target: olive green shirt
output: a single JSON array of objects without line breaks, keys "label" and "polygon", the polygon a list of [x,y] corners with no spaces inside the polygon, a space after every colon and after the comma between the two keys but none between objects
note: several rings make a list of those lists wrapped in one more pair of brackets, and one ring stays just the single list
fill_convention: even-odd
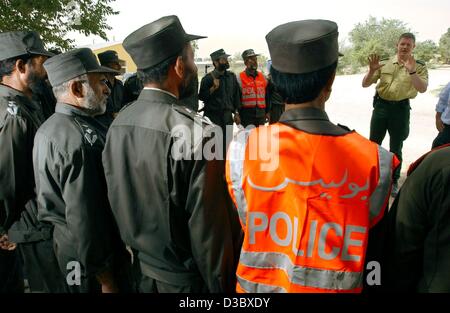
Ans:
[{"label": "olive green shirt", "polygon": [[[385,65],[381,69],[377,70],[372,78],[371,83],[376,83],[379,79],[379,82],[376,88],[378,94],[382,99],[390,101],[398,101],[406,99],[414,99],[417,95],[418,91],[412,86],[411,76],[406,68],[398,62],[397,54],[395,56],[389,59],[381,61],[380,63]],[[416,71],[418,76],[423,80],[428,83],[428,71],[425,64],[421,61],[416,61]]]}]

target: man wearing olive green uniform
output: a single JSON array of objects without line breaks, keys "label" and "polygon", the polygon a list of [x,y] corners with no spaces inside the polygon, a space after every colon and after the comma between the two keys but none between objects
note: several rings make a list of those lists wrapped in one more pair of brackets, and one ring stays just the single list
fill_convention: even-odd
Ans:
[{"label": "man wearing olive green uniform", "polygon": [[[362,83],[363,87],[367,87],[379,81],[377,86],[373,104],[374,108],[370,128],[370,139],[376,143],[381,144],[388,130],[390,137],[390,151],[396,154],[398,158],[402,161],[402,153],[403,141],[407,139],[409,134],[410,106],[410,100],[416,97],[418,92],[422,93],[426,92],[428,84],[428,72],[425,63],[415,60],[412,54],[415,44],[415,38],[413,34],[409,33],[405,33],[400,36],[397,46],[397,54],[391,58],[380,62],[379,58],[376,54],[369,57],[369,72],[364,78]],[[398,182],[401,172],[401,167],[400,165],[394,173],[394,183],[392,193],[393,197],[397,194],[398,188]]]}]

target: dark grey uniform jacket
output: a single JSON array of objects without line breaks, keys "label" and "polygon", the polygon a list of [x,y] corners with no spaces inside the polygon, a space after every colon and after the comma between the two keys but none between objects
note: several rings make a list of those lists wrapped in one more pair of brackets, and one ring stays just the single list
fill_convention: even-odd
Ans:
[{"label": "dark grey uniform jacket", "polygon": [[387,240],[388,247],[387,252],[387,271],[385,271],[387,278],[387,283],[391,291],[412,292],[450,292],[450,147],[430,153],[407,179],[389,212],[388,216],[389,224]]},{"label": "dark grey uniform jacket", "polygon": [[33,158],[36,181],[37,197],[39,205],[39,219],[55,224],[54,237],[55,244],[58,248],[56,252],[58,257],[60,253],[81,263],[83,271],[82,275],[90,276],[107,269],[111,264],[115,248],[120,239],[109,205],[101,158],[106,136],[106,127],[81,110],[68,104],[58,103],[55,114],[46,121],[36,134]]},{"label": "dark grey uniform jacket", "polygon": [[33,140],[37,130],[44,120],[41,109],[37,103],[32,101],[22,93],[7,86],[0,84],[0,234],[8,231],[14,222],[21,219],[21,224],[17,228],[21,231],[10,234],[10,240],[18,243],[46,239],[50,238],[50,232],[46,229],[41,233],[41,225],[36,220],[37,212],[35,202],[34,180],[32,158]]},{"label": "dark grey uniform jacket", "polygon": [[[204,285],[209,292],[232,292],[235,288],[235,272],[240,248],[241,230],[237,214],[232,208],[231,202],[227,195],[224,177],[224,163],[220,161],[193,160],[194,153],[201,153],[202,143],[209,139],[205,133],[208,128],[214,127],[185,107],[174,97],[161,91],[144,89],[137,100],[122,111],[113,123],[108,134],[103,159],[110,201],[123,241],[138,251],[143,274],[155,280],[175,286]],[[178,160],[172,156],[172,149],[176,140],[170,133],[177,126],[191,131],[197,127],[187,154],[192,160]]]}]

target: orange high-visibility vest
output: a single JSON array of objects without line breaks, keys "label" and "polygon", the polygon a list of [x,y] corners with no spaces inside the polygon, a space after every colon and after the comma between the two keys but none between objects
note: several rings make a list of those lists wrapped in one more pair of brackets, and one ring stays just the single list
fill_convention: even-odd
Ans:
[{"label": "orange high-visibility vest", "polygon": [[237,271],[237,292],[358,292],[362,290],[364,265],[369,229],[381,219],[388,204],[392,180],[392,174],[398,163],[397,158],[391,153],[355,132],[339,136],[330,136],[310,134],[279,123],[270,126],[239,132],[230,145],[226,168],[226,175],[229,192],[237,208],[245,235]]},{"label": "orange high-visibility vest", "polygon": [[266,109],[266,99],[265,101],[266,93],[267,81],[264,76],[261,72],[257,72],[256,78],[247,75],[245,71],[240,73],[240,81],[242,93],[241,104],[241,108],[253,108],[257,107],[262,109]]}]

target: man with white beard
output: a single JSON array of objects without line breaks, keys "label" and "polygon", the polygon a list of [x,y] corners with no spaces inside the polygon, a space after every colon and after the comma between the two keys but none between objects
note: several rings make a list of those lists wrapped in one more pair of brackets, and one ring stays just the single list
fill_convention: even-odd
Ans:
[{"label": "man with white beard", "polygon": [[53,235],[55,251],[61,271],[66,278],[68,290],[74,293],[116,292],[120,291],[127,292],[131,291],[128,277],[129,257],[121,240],[110,209],[101,159],[101,154],[104,146],[107,129],[93,117],[105,113],[107,99],[110,94],[105,74],[115,72],[99,65],[95,56],[90,49],[76,49],[48,60],[44,65],[57,100],[56,113],[46,121],[38,131],[35,138],[35,148],[33,152],[33,159],[40,219],[54,224],[55,228]]}]

